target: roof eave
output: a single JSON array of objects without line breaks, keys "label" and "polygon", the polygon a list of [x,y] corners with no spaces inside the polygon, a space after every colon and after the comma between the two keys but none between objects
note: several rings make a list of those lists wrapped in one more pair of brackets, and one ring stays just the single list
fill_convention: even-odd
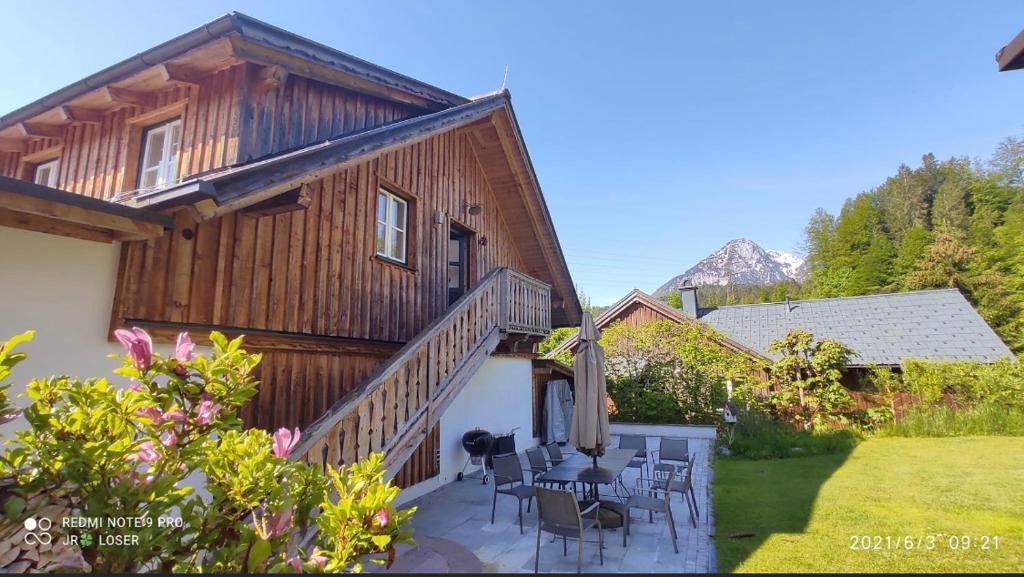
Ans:
[{"label": "roof eave", "polygon": [[468,99],[337,50],[238,12],[232,12],[73,83],[0,117],[0,129],[32,118],[92,91],[126,79],[150,67],[178,57],[213,40],[235,33],[248,40],[276,50],[283,50],[310,60],[336,67],[348,73],[431,102],[438,109],[464,104]]},{"label": "roof eave", "polygon": [[467,103],[469,99],[338,50],[241,13],[233,12],[228,16],[233,18],[236,28],[243,37],[269,47],[290,52],[308,60],[328,64],[349,73],[359,76],[422,98],[436,104],[442,109]]},{"label": "roof eave", "polygon": [[[570,272],[554,226],[553,221],[531,158],[525,144],[525,140],[513,108],[510,104],[507,108],[521,153],[527,167],[532,184],[540,201],[542,216],[547,229],[551,231],[556,258],[561,267],[560,271],[568,281],[571,290],[565,290],[569,294],[563,295],[566,308],[572,307],[572,314],[568,315],[570,322],[567,326],[578,325],[582,318],[582,306],[578,298]],[[511,97],[507,90],[503,90],[502,93],[510,103]],[[572,322],[575,316],[576,322]]]},{"label": "roof eave", "polygon": [[0,129],[34,117],[55,107],[64,104],[88,92],[125,79],[149,67],[182,55],[191,50],[221,36],[236,30],[235,15],[229,14],[142,52],[73,83],[0,117]]},{"label": "roof eave", "polygon": [[1022,30],[1014,39],[1000,50],[995,57],[999,71],[1002,72],[1021,69],[1024,68],[1024,30]]},{"label": "roof eave", "polygon": [[109,242],[117,240],[141,240],[159,237],[168,229],[173,228],[173,220],[166,215],[61,190],[0,175],[0,220],[6,226],[90,240]]}]

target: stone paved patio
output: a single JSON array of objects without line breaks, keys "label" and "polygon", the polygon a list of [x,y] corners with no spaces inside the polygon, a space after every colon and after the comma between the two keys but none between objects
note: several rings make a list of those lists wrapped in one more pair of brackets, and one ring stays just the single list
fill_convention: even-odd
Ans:
[{"label": "stone paved patio", "polygon": [[[429,537],[431,546],[438,539],[460,545],[479,558],[484,572],[512,573],[533,571],[537,521],[536,510],[524,514],[524,533],[520,536],[514,498],[499,495],[495,523],[490,523],[493,485],[480,483],[479,473],[461,482],[451,483],[412,502],[419,507],[411,522],[417,538]],[[703,440],[691,440],[691,451],[699,451],[699,461],[694,473],[694,482],[700,513],[697,528],[691,526],[687,507],[678,494],[672,496],[672,507],[679,537],[679,553],[675,554],[664,515],[656,514],[652,525],[644,511],[633,511],[629,545],[623,549],[621,529],[605,529],[604,566],[599,565],[596,543],[584,542],[583,572],[632,573],[706,573],[715,571],[714,552],[709,536],[713,529],[708,486],[710,473],[709,460],[710,443]],[[569,555],[563,557],[561,542],[552,542],[550,535],[541,539],[540,572],[575,572],[577,543],[569,542]],[[402,572],[433,572],[444,566],[443,553],[426,553],[406,550],[399,554]],[[626,487],[634,488],[639,469],[626,469],[623,476]],[[451,571],[458,571],[463,562],[448,562]],[[596,531],[589,531],[586,539],[596,541]],[[429,563],[417,564],[414,558],[432,559]],[[610,488],[604,487],[601,494],[610,493]]]}]

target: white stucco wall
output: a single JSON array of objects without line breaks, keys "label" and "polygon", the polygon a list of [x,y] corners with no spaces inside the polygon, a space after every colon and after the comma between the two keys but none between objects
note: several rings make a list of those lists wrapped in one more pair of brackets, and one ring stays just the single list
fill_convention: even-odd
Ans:
[{"label": "white stucco wall", "polygon": [[[33,328],[36,332],[34,340],[18,348],[28,354],[28,358],[14,369],[9,395],[17,406],[26,406],[26,399],[17,397],[24,389],[25,384],[34,378],[62,374],[85,377],[109,376],[118,363],[115,359],[105,358],[108,354],[121,351],[120,346],[105,339],[109,324],[120,249],[120,243],[99,243],[16,229],[0,226],[0,246],[4,247],[4,256],[0,264],[3,279],[0,283],[0,340]],[[20,422],[16,421],[0,428],[0,436],[7,436]]]},{"label": "white stucco wall", "polygon": [[[108,354],[124,352],[120,345],[107,339],[121,243],[103,243],[76,239],[0,226],[0,244],[5,250],[0,266],[0,340],[31,329],[37,331],[34,340],[18,348],[29,356],[14,369],[8,393],[15,405],[25,406],[28,400],[16,397],[24,391],[26,383],[35,378],[66,374],[83,378],[106,377],[121,381],[111,371],[119,365],[119,360],[107,358]],[[26,424],[22,419],[0,427],[0,438],[4,438]],[[165,355],[172,353],[172,345],[155,345],[156,350]],[[207,348],[197,348],[197,352],[208,353]]]},{"label": "white stucco wall", "polygon": [[[532,437],[532,362],[527,358],[493,357],[488,358],[444,413],[440,421],[440,474],[435,478],[406,489],[399,498],[400,502],[406,502],[431,491],[442,485],[456,480],[457,473],[461,471],[468,455],[461,446],[462,435],[477,426],[496,434],[505,433],[516,427],[516,449],[520,452],[537,444],[538,440]],[[471,464],[466,473],[474,472]],[[478,479],[465,481],[479,483]]]},{"label": "white stucco wall", "polygon": [[637,434],[658,437],[664,436],[668,437],[713,439],[717,438],[717,427],[713,425],[680,425],[627,423],[611,422],[610,431],[614,437],[623,434]]}]

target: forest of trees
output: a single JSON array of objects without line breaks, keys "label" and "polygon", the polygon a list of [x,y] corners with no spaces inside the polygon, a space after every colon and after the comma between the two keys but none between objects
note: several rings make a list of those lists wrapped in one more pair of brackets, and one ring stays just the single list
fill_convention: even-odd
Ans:
[{"label": "forest of trees", "polygon": [[[795,281],[781,281],[771,285],[711,285],[701,286],[699,298],[701,308],[743,304],[753,304],[769,302],[781,302],[788,296],[794,299],[801,291],[801,284]],[[667,303],[676,308],[681,308],[680,295],[675,291],[671,291],[666,296]]]},{"label": "forest of trees", "polygon": [[805,230],[809,277],[790,297],[815,298],[941,288],[958,288],[1011,348],[1018,352],[1024,351],[1024,139],[1010,138],[1003,141],[988,161],[972,161],[961,157],[938,162],[932,154],[926,154],[917,168],[901,165],[896,173],[878,187],[847,200],[837,217],[821,209],[814,212]]},{"label": "forest of trees", "polygon": [[[847,200],[837,216],[819,208],[812,215],[804,231],[808,277],[803,283],[785,282],[771,286],[701,287],[701,306],[710,306],[783,301],[787,296],[794,299],[821,298],[942,288],[958,288],[1013,351],[1024,352],[1024,139],[1011,137],[1001,142],[989,160],[981,161],[958,157],[939,162],[932,154],[923,155],[919,167],[900,166],[894,175],[875,188]],[[678,295],[670,295],[668,303],[678,307]]]}]

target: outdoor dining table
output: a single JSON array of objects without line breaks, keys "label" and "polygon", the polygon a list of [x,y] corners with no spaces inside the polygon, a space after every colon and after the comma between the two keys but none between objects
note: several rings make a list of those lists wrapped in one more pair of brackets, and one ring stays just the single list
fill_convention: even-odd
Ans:
[{"label": "outdoor dining table", "polygon": [[[595,468],[592,457],[579,453],[568,456],[565,460],[536,478],[541,482],[568,483],[582,483],[591,487],[590,492],[592,500],[598,500],[597,486],[604,484],[611,485],[614,490],[616,482],[621,483],[620,476],[638,452],[636,449],[627,449],[611,448],[606,450],[605,454],[597,459],[597,467]],[[612,511],[616,517],[615,521],[621,522],[623,513],[613,503],[602,501],[601,508]],[[608,524],[602,519],[602,526],[609,527],[618,525]]]}]

